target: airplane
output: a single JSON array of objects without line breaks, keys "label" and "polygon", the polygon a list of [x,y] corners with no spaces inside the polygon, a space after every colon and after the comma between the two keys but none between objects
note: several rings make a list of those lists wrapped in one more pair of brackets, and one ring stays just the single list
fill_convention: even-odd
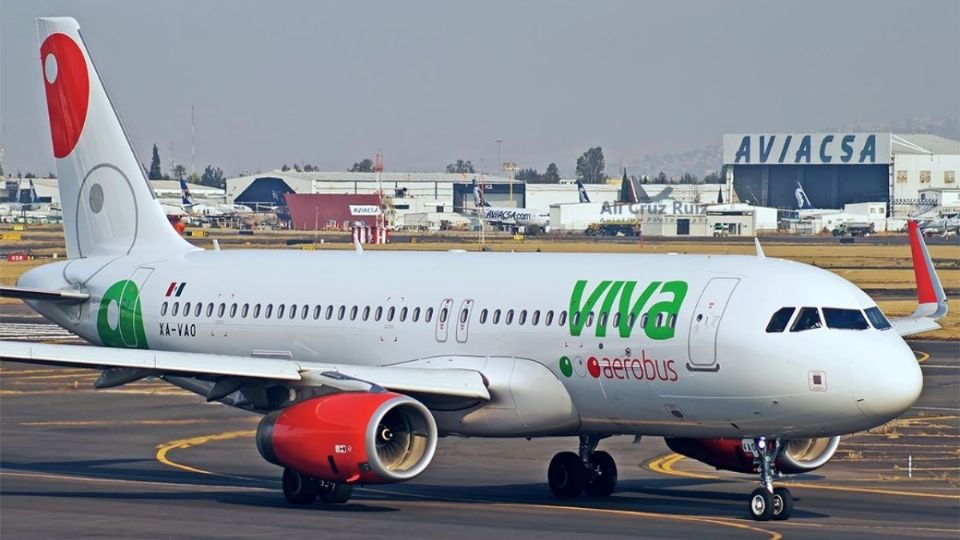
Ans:
[{"label": "airplane", "polygon": [[[492,207],[485,199],[475,177],[472,183],[475,210],[482,220],[510,228],[535,226],[542,227],[549,225],[550,216],[549,212],[518,208]],[[581,191],[580,197],[583,198],[585,191]]]},{"label": "airplane", "polygon": [[920,223],[919,228],[920,233],[925,236],[931,236],[938,235],[946,237],[954,235],[960,234],[960,214],[949,216],[938,219],[931,219]]},{"label": "airplane", "polygon": [[181,203],[184,210],[189,216],[196,217],[216,217],[233,216],[239,214],[253,213],[252,209],[244,205],[236,204],[223,204],[209,205],[193,202],[191,193],[188,184],[182,176],[179,180],[181,195]]},{"label": "airplane", "polygon": [[[354,485],[410,481],[429,467],[441,437],[570,437],[573,449],[552,456],[546,482],[557,498],[606,497],[615,492],[618,476],[615,458],[597,447],[613,435],[661,437],[676,451],[714,466],[753,475],[761,482],[747,500],[753,519],[789,519],[794,499],[787,488],[773,485],[781,475],[812,471],[830,461],[843,435],[882,425],[910,409],[920,394],[924,377],[904,336],[940,328],[936,321],[947,314],[947,299],[915,222],[909,234],[919,302],[913,315],[889,321],[869,296],[842,277],[814,266],[764,256],[758,242],[757,256],[715,255],[253,250],[204,250],[187,243],[170,227],[143,174],[72,18],[37,19],[46,94],[60,185],[68,259],[27,270],[13,286],[0,286],[0,296],[19,298],[45,318],[91,342],[91,346],[0,341],[0,359],[102,370],[95,388],[115,387],[152,376],[216,402],[263,414],[254,438],[262,458],[282,468],[282,492],[289,504],[348,502]],[[501,279],[505,264],[513,270],[510,281]]]}]

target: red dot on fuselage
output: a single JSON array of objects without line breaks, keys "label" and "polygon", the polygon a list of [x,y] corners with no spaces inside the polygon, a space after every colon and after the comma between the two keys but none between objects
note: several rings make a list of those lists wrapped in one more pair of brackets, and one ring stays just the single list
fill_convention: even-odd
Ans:
[{"label": "red dot on fuselage", "polygon": [[595,378],[599,377],[601,372],[600,367],[598,361],[595,357],[589,357],[587,364],[588,371],[591,376]]},{"label": "red dot on fuselage", "polygon": [[83,130],[88,109],[89,99],[89,74],[83,53],[75,41],[65,34],[57,33],[49,36],[41,45],[41,62],[55,158],[63,158],[70,154],[75,147]]}]

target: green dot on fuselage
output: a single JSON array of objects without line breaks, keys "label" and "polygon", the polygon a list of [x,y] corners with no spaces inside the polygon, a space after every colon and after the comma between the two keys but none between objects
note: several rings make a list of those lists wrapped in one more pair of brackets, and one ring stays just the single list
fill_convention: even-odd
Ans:
[{"label": "green dot on fuselage", "polygon": [[564,356],[560,359],[559,366],[560,364],[560,369],[563,375],[567,377],[571,376],[573,372],[573,367],[571,362],[569,358]]}]

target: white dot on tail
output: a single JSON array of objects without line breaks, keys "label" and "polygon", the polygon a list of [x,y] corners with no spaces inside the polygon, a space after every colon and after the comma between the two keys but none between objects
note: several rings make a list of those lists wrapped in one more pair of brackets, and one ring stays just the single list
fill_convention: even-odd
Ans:
[{"label": "white dot on tail", "polygon": [[49,84],[53,84],[56,81],[58,73],[58,64],[55,55],[51,53],[47,55],[44,61],[44,72],[46,80]]}]

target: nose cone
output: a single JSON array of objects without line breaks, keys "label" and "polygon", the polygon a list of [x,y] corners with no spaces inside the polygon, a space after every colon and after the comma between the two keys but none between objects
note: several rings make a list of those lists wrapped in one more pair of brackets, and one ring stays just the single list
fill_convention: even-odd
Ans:
[{"label": "nose cone", "polygon": [[874,360],[883,360],[875,363],[873,368],[865,372],[862,381],[855,394],[857,406],[864,415],[879,425],[899,416],[911,407],[919,398],[923,385],[922,371],[911,349],[897,337],[900,342],[899,346],[889,346],[875,355]]}]

